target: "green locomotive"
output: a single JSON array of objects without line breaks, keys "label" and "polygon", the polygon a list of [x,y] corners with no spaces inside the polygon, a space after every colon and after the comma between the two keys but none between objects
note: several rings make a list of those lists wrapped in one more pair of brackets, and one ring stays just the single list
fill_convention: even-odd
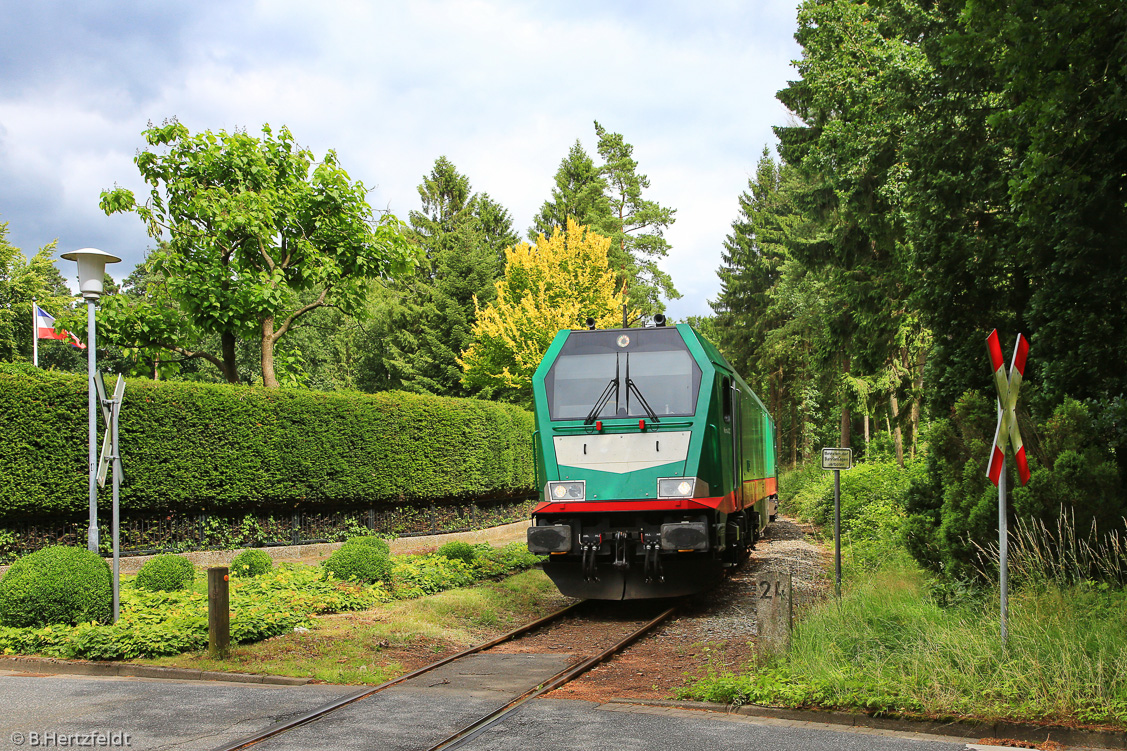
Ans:
[{"label": "green locomotive", "polygon": [[542,502],[536,507],[526,541],[531,552],[550,555],[543,567],[564,595],[611,600],[676,596],[701,591],[718,581],[724,569],[742,563],[777,509],[775,425],[765,406],[711,343],[687,324],[667,328],[661,318],[655,327],[558,332],[534,376],[535,457]]}]

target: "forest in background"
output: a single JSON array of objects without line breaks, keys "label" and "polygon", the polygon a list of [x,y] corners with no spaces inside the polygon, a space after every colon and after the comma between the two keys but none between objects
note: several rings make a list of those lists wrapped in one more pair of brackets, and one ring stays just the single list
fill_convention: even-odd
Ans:
[{"label": "forest in background", "polygon": [[726,244],[713,332],[726,356],[748,377],[777,417],[781,452],[793,465],[825,445],[853,446],[862,451],[872,442],[902,463],[926,445],[928,472],[906,492],[908,544],[915,556],[937,570],[964,574],[973,547],[997,536],[996,491],[984,474],[996,417],[985,340],[995,327],[1009,348],[1020,331],[1032,342],[1018,413],[1034,473],[1024,489],[1012,478],[1014,516],[1055,529],[1064,517],[1080,537],[1122,531],[1125,508],[1121,482],[1127,465],[1127,251],[1127,15],[1120,4],[1103,0],[999,4],[918,0],[807,0],[798,11],[799,77],[777,95],[794,117],[776,130],[779,160],[765,149]]}]

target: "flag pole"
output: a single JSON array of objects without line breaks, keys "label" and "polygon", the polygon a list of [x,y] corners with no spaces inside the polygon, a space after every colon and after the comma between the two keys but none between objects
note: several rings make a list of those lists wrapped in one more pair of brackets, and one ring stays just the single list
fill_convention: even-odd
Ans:
[{"label": "flag pole", "polygon": [[33,324],[32,328],[33,342],[33,366],[38,368],[38,316],[37,297],[32,297],[32,312]]}]

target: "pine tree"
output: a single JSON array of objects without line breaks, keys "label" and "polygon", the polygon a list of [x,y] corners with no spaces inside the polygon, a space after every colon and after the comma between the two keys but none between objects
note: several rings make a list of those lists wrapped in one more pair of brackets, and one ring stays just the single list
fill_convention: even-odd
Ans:
[{"label": "pine tree", "polygon": [[598,152],[604,163],[598,171],[606,183],[606,192],[616,229],[610,236],[612,241],[610,261],[612,268],[621,269],[621,276],[629,282],[630,304],[640,309],[645,316],[664,311],[661,295],[674,300],[680,297],[669,275],[658,267],[657,259],[667,256],[670,246],[663,236],[664,230],[674,223],[676,210],[664,207],[655,202],[642,197],[642,191],[650,187],[649,177],[637,171],[637,162],[632,158],[633,146],[625,141],[621,134],[611,133],[596,121],[595,128],[598,139]]},{"label": "pine tree", "polygon": [[586,226],[606,237],[610,237],[617,232],[619,226],[614,222],[610,203],[605,194],[608,184],[578,139],[561,162],[554,179],[555,183],[550,199],[543,204],[528,233],[528,239],[534,243],[540,235],[551,236],[557,229],[566,230],[569,218],[574,219],[577,225]]},{"label": "pine tree", "polygon": [[474,194],[469,180],[444,156],[437,159],[433,169],[418,187],[422,209],[409,213],[414,241],[422,247],[430,263],[411,280],[379,290],[372,311],[374,322],[364,340],[372,352],[365,359],[360,385],[369,390],[397,389],[454,396],[468,396],[456,358],[466,348],[475,319],[475,298],[486,304],[494,296],[494,282],[500,274],[504,249],[517,243],[508,211],[485,194]]},{"label": "pine tree", "polygon": [[710,304],[717,316],[715,325],[721,346],[730,362],[742,373],[752,373],[758,369],[757,357],[767,335],[778,323],[767,316],[771,305],[770,293],[779,279],[782,265],[787,258],[785,225],[793,209],[786,205],[787,197],[779,194],[784,167],[776,164],[765,147],[754,178],[748,180],[748,189],[739,198],[740,213],[724,243],[721,267],[718,272],[722,288],[716,300]]}]

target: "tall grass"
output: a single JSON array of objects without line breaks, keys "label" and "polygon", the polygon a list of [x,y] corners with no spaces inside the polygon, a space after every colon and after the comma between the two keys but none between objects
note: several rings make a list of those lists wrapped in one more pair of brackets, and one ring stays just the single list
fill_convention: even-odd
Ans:
[{"label": "tall grass", "polygon": [[830,600],[813,608],[795,632],[791,651],[769,668],[740,676],[714,677],[692,686],[685,694],[704,700],[863,708],[883,712],[945,716],[1127,723],[1127,594],[1085,586],[1028,588],[1014,593],[1010,600],[1009,643],[1000,645],[997,594],[943,609],[927,596],[927,576],[904,555],[886,562],[880,571],[863,580],[853,579],[840,604]]},{"label": "tall grass", "polygon": [[[1008,570],[1011,580],[1017,585],[1025,584],[1038,585],[1051,584],[1061,587],[1094,582],[1121,588],[1127,585],[1127,542],[1118,529],[1104,533],[1097,529],[1094,521],[1086,535],[1077,534],[1074,516],[1070,513],[1061,513],[1054,529],[1037,520],[1018,519],[1008,538]],[[985,547],[977,546],[977,570],[987,579],[996,579],[998,570],[998,545],[994,543]]]}]

